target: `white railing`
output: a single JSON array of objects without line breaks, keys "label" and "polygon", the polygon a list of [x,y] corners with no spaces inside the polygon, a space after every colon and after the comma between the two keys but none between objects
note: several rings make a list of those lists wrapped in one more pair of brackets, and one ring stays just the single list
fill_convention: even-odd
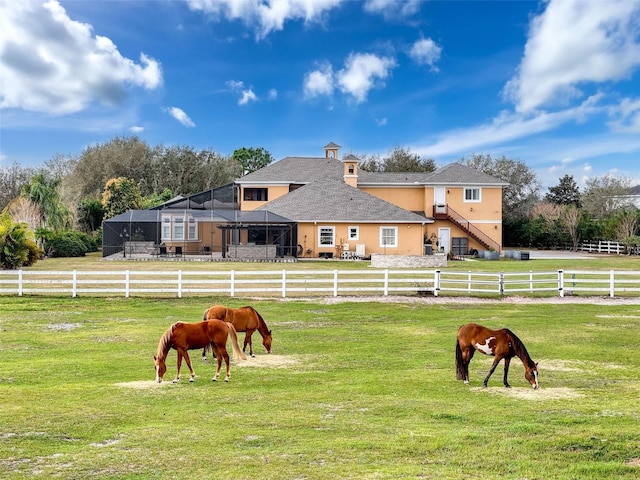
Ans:
[{"label": "white railing", "polygon": [[186,295],[252,296],[289,298],[310,296],[381,295],[440,295],[444,294],[489,295],[536,294],[565,296],[575,294],[621,296],[640,296],[640,271],[595,271],[567,270],[513,273],[453,272],[419,269],[400,270],[392,269],[368,270],[300,270],[199,272],[195,271],[54,271],[40,271],[18,270],[0,271],[0,295],[51,295],[92,296],[103,295],[142,296],[174,296],[180,298]]}]

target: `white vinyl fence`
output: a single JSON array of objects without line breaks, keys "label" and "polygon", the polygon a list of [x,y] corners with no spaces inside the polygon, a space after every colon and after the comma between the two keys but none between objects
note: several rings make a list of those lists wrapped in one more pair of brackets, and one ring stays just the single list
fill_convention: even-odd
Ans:
[{"label": "white vinyl fence", "polygon": [[203,295],[288,298],[322,296],[435,295],[452,294],[505,296],[531,294],[562,297],[573,294],[619,296],[640,296],[640,271],[596,271],[566,270],[516,273],[446,272],[439,270],[413,269],[408,270],[392,269],[368,270],[302,270],[198,272],[194,271],[28,271],[18,270],[0,271],[0,295],[69,295],[73,297],[106,295],[137,296],[173,296],[178,297]]}]

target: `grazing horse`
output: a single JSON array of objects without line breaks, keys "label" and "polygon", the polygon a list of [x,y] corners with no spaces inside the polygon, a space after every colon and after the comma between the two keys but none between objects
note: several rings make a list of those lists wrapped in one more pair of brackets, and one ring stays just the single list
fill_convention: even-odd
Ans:
[{"label": "grazing horse", "polygon": [[521,360],[525,368],[525,377],[534,389],[539,389],[537,365],[530,357],[524,344],[514,333],[507,329],[492,330],[480,325],[471,323],[460,327],[457,334],[456,351],[456,367],[458,380],[464,380],[465,385],[469,383],[469,364],[476,350],[486,355],[495,356],[492,366],[483,383],[483,387],[487,387],[489,379],[501,360],[504,359],[504,386],[510,388],[507,377],[511,359],[516,356]]},{"label": "grazing horse", "polygon": [[[233,324],[237,332],[245,332],[243,351],[244,353],[248,344],[250,356],[254,357],[251,336],[256,329],[262,337],[262,343],[268,353],[271,353],[272,334],[262,316],[251,306],[246,306],[238,308],[230,308],[220,305],[216,305],[207,309],[204,313],[203,320],[219,319]],[[202,352],[203,359],[206,359],[206,348]]]},{"label": "grazing horse", "polygon": [[166,356],[170,349],[174,348],[177,352],[177,372],[173,383],[179,382],[182,359],[185,359],[190,371],[190,382],[194,381],[195,375],[188,353],[189,349],[199,349],[210,345],[216,353],[217,361],[217,370],[212,380],[216,381],[219,377],[223,358],[226,364],[226,374],[225,381],[229,381],[230,375],[229,355],[226,348],[226,344],[229,333],[231,336],[234,355],[236,359],[246,359],[238,344],[236,331],[231,323],[216,320],[212,321],[192,323],[178,322],[171,325],[162,336],[159,341],[156,354],[154,358],[156,377],[156,382],[161,383],[166,370]]}]

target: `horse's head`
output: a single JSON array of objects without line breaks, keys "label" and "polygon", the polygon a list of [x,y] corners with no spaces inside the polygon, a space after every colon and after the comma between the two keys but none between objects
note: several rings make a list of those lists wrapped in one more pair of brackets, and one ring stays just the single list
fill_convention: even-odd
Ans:
[{"label": "horse's head", "polygon": [[156,374],[156,381],[157,383],[161,383],[164,375],[166,372],[166,364],[164,360],[165,359],[154,355],[154,366]]},{"label": "horse's head", "polygon": [[536,363],[531,367],[527,367],[525,371],[525,377],[529,382],[533,388],[533,389],[537,389],[539,388],[538,379],[538,374],[537,367],[538,363]]},{"label": "horse's head", "polygon": [[269,330],[267,334],[263,336],[263,345],[269,354],[270,352],[271,354],[272,342],[272,337],[271,330]]}]

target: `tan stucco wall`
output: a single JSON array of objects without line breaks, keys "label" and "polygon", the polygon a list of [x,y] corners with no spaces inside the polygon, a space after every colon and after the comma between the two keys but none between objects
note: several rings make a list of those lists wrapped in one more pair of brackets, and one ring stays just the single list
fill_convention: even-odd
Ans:
[{"label": "tan stucco wall", "polygon": [[[424,207],[425,189],[421,186],[416,188],[404,187],[395,187],[397,188],[387,187],[361,188],[361,190],[383,200],[410,211],[423,211]],[[431,194],[431,198],[433,198],[433,194]]]},{"label": "tan stucco wall", "polygon": [[[250,211],[259,208],[267,203],[276,199],[289,193],[289,185],[279,186],[254,185],[252,186],[241,186],[240,193],[240,206],[242,211]],[[248,201],[244,200],[244,188],[267,188],[268,192],[267,197],[269,201]]]},{"label": "tan stucco wall", "polygon": [[[365,256],[375,253],[394,255],[423,255],[423,227],[419,224],[402,224],[384,225],[398,228],[398,247],[380,247],[380,224],[359,224],[359,240],[348,240],[348,228],[355,224],[325,223],[298,223],[298,242],[303,248],[303,257],[312,258],[319,257],[321,253],[332,253],[335,258],[342,251],[334,247],[319,246],[319,227],[335,227],[335,238],[337,244],[348,243],[350,251],[356,252],[356,244],[366,244]],[[311,249],[311,253],[306,252]]]}]

